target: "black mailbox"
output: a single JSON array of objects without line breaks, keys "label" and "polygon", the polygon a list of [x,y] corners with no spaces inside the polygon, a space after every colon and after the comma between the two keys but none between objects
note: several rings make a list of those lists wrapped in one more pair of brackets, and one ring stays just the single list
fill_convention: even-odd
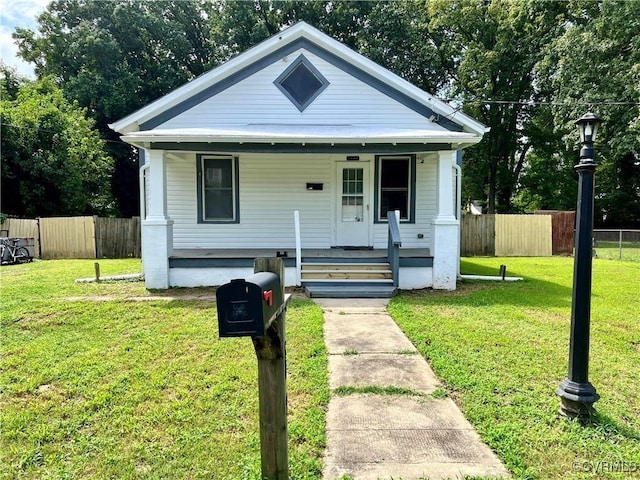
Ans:
[{"label": "black mailbox", "polygon": [[273,318],[282,310],[284,297],[279,276],[274,273],[266,272],[259,272],[245,279],[236,279],[218,288],[216,294],[218,317],[219,337],[250,336],[264,336],[265,332]]}]

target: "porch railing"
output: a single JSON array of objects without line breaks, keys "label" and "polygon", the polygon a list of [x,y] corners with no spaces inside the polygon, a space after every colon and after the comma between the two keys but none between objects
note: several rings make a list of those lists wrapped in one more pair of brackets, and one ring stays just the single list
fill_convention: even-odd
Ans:
[{"label": "porch railing", "polygon": [[393,212],[389,212],[388,217],[388,260],[391,268],[394,287],[398,287],[399,281],[399,264],[401,240],[399,226],[400,212],[397,210]]}]

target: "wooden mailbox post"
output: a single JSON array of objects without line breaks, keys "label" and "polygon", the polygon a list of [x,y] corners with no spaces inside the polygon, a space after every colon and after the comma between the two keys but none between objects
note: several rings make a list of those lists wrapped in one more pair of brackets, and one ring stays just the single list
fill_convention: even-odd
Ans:
[{"label": "wooden mailbox post", "polygon": [[220,287],[216,293],[220,336],[251,336],[258,361],[258,379],[262,478],[270,480],[288,480],[288,440],[287,417],[285,314],[290,295],[284,295],[284,265],[281,258],[257,258],[254,264],[255,275],[245,280],[233,280],[229,283]]}]

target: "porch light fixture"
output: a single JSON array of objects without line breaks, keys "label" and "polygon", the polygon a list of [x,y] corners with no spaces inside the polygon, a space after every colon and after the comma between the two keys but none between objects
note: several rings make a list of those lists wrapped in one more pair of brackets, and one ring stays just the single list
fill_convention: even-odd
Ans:
[{"label": "porch light fixture", "polygon": [[560,412],[570,418],[585,418],[591,415],[594,403],[600,398],[595,388],[588,380],[588,371],[592,269],[592,246],[594,203],[594,175],[596,167],[593,146],[601,119],[589,111],[574,123],[578,126],[582,145],[579,162],[575,168],[579,175],[574,266],[568,374],[555,391],[561,400]]}]

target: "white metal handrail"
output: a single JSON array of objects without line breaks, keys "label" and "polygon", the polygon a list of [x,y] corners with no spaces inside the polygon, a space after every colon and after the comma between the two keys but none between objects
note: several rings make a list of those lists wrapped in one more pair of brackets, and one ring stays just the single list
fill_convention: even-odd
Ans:
[{"label": "white metal handrail", "polygon": [[296,245],[296,285],[299,286],[301,285],[301,274],[302,264],[301,245],[300,222],[300,218],[299,211],[295,210],[294,213],[295,239]]}]

